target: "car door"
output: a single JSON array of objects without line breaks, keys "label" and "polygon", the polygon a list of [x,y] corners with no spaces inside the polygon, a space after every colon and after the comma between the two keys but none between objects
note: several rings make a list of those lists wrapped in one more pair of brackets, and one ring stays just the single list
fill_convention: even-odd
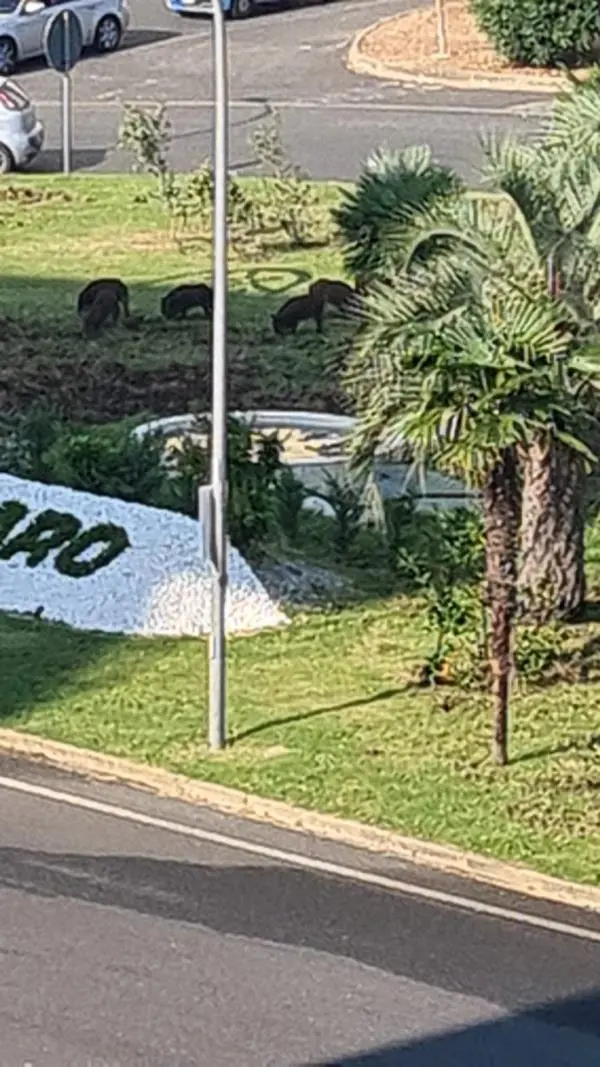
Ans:
[{"label": "car door", "polygon": [[21,56],[25,58],[38,56],[44,53],[44,36],[47,23],[52,16],[52,9],[49,4],[45,4],[42,10],[28,13],[27,4],[23,7],[19,20],[19,29],[18,36]]},{"label": "car door", "polygon": [[68,0],[62,5],[71,9],[75,15],[76,14],[80,21],[82,27],[84,47],[88,47],[92,42],[96,25],[99,20],[98,8],[102,5],[96,0]]}]

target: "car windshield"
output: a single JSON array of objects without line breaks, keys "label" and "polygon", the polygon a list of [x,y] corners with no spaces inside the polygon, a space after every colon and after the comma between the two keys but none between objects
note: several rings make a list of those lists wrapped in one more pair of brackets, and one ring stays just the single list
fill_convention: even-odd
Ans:
[{"label": "car windshield", "polygon": [[0,0],[0,15],[10,14],[14,13],[19,5],[20,0]]}]

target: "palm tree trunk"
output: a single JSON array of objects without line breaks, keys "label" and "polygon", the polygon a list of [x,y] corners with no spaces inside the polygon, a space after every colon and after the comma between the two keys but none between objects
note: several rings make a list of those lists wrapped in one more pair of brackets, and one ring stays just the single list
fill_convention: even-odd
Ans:
[{"label": "palm tree trunk", "polygon": [[517,458],[514,449],[504,449],[488,476],[483,490],[486,566],[486,598],[490,620],[489,633],[489,657],[493,698],[493,724],[492,755],[494,762],[503,765],[508,762],[508,718],[511,676],[513,671],[512,636],[516,607],[516,596],[519,496],[519,482]]},{"label": "palm tree trunk", "polygon": [[525,460],[521,528],[520,568],[518,586],[520,612],[537,623],[574,617],[581,609],[585,599],[584,546],[584,472],[580,458],[571,450],[554,440],[537,439],[529,448]]}]

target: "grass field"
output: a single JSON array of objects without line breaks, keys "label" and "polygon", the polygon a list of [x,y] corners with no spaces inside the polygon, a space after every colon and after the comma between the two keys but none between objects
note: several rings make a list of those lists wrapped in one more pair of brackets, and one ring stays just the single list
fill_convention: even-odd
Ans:
[{"label": "grass field", "polygon": [[[117,177],[21,178],[0,190],[0,315],[4,328],[0,344],[0,409],[27,407],[38,395],[55,401],[72,417],[102,420],[151,410],[157,414],[181,413],[192,402],[205,407],[209,394],[208,330],[202,316],[181,324],[164,322],[159,315],[159,298],[173,286],[195,280],[211,281],[210,242],[193,234],[176,245],[158,200],[147,198],[153,183],[141,177]],[[323,185],[315,210],[315,247],[292,249],[279,233],[260,250],[244,248],[232,251],[230,266],[229,377],[231,406],[341,407],[342,399],[335,374],[329,373],[345,331],[332,322],[324,340],[316,337],[312,323],[300,328],[296,339],[282,341],[273,335],[269,316],[289,297],[303,290],[316,276],[342,276],[341,252],[335,243],[326,243],[330,209],[338,194],[335,186]],[[84,341],[75,311],[76,294],[91,278],[104,276],[120,276],[131,288],[132,312],[143,320],[137,329],[116,328],[95,341]]]},{"label": "grass field", "polygon": [[[340,609],[297,615],[288,629],[230,642],[230,725],[233,744],[224,755],[210,757],[205,747],[206,647],[203,641],[122,639],[79,633],[37,620],[0,615],[0,722],[73,744],[162,765],[177,771],[533,865],[554,874],[600,884],[600,622],[591,620],[565,633],[565,643],[585,667],[586,682],[566,678],[542,687],[518,686],[513,703],[510,767],[499,771],[489,763],[489,701],[482,692],[419,688],[413,682],[431,644],[418,602],[391,594],[381,598],[385,583],[367,574],[359,601]],[[172,245],[157,204],[139,202],[145,184],[135,179],[22,180],[7,188],[34,190],[31,201],[0,199],[1,281],[0,410],[29,404],[35,395],[60,401],[70,414],[102,419],[149,410],[167,414],[207,400],[208,370],[205,324],[175,327],[157,320],[158,295],[181,280],[209,277],[208,249],[199,245],[184,255]],[[336,377],[330,370],[331,353],[341,335],[332,325],[329,344],[304,330],[295,342],[275,342],[269,329],[268,313],[311,276],[341,274],[340,250],[332,246],[293,251],[274,249],[253,262],[237,257],[232,262],[230,405],[334,407],[342,403]],[[131,284],[134,310],[148,317],[139,335],[119,328],[100,341],[83,343],[74,311],[76,292],[92,276],[117,274]],[[600,530],[590,531],[588,562],[592,600],[600,600]],[[323,189],[324,217],[336,190]]]},{"label": "grass field", "polygon": [[[123,639],[73,633],[64,627],[0,616],[0,667],[3,723],[58,740],[119,755],[304,805],[527,863],[554,874],[600,884],[600,705],[598,684],[565,684],[519,692],[513,701],[511,767],[500,772],[489,763],[489,702],[484,695],[423,690],[410,683],[428,645],[417,606],[406,599],[391,599],[298,618],[284,631],[230,641],[230,726],[234,744],[223,756],[209,756],[205,747],[206,653],[205,642]],[[597,656],[600,626],[581,626],[575,640]]]}]

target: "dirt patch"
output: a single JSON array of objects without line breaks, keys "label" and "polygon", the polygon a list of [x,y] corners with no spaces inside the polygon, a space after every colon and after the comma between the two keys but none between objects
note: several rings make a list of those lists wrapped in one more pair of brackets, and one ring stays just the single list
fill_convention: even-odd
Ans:
[{"label": "dirt patch", "polygon": [[[28,365],[3,367],[0,371],[0,413],[24,412],[36,401],[43,401],[59,408],[69,420],[101,423],[147,413],[159,417],[209,409],[211,401],[210,364],[206,357],[193,366],[175,362],[161,368],[132,367],[116,361],[57,359],[37,359]],[[343,395],[334,380],[328,392],[316,381],[313,396],[295,395],[286,377],[264,381],[259,369],[243,350],[231,352],[229,362],[229,404],[231,408],[250,409],[265,407],[311,408],[316,411],[341,411],[343,406]]]},{"label": "dirt patch", "polygon": [[360,40],[360,57],[383,65],[391,71],[410,75],[464,81],[474,80],[501,81],[507,79],[533,91],[543,88],[559,90],[565,83],[564,75],[558,71],[524,67],[515,67],[497,55],[487,38],[479,31],[466,0],[455,0],[447,5],[446,15],[448,54],[442,57],[438,52],[437,20],[433,2],[425,9],[415,10],[384,21],[366,33]]},{"label": "dirt patch", "polygon": [[18,186],[9,185],[0,187],[0,202],[25,206],[38,206],[44,203],[73,203],[74,197],[65,191],[29,186]]}]

